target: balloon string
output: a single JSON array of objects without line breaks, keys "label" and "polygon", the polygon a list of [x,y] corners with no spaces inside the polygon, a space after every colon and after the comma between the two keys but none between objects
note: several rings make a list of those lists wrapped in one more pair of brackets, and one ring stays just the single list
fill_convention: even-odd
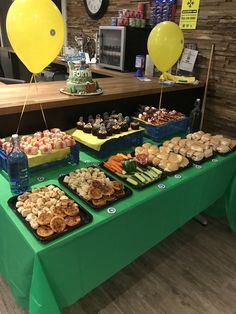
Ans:
[{"label": "balloon string", "polygon": [[[42,115],[45,125],[46,129],[48,129],[48,126],[44,112],[44,110],[41,103],[40,102],[40,107]],[[38,86],[35,74],[33,74],[34,79],[36,88],[37,96],[38,94]]]},{"label": "balloon string", "polygon": [[160,111],[162,104],[163,88],[163,84],[161,84],[161,88],[159,101],[158,112],[159,110],[158,118],[158,122],[159,124],[160,112]]},{"label": "balloon string", "polygon": [[24,113],[28,98],[29,94],[29,92],[33,79],[33,74],[32,74],[29,84],[26,94],[26,95],[23,106],[20,117],[18,124],[17,131],[16,129],[16,134],[18,134],[20,127],[20,126],[22,119]]}]

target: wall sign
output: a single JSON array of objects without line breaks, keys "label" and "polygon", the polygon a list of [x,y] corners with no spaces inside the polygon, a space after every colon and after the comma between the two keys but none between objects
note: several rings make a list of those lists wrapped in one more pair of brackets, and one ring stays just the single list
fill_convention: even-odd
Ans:
[{"label": "wall sign", "polygon": [[196,29],[197,22],[199,9],[200,1],[201,0],[182,0],[182,5],[181,12],[180,21],[179,25],[181,29]]}]

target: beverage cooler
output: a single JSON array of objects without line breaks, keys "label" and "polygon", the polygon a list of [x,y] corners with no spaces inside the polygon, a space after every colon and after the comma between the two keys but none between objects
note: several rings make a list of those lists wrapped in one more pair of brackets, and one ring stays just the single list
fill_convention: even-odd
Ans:
[{"label": "beverage cooler", "polygon": [[135,71],[135,59],[136,55],[147,55],[147,40],[149,35],[150,29],[128,27],[122,26],[99,26],[99,44],[98,48],[99,60],[99,64],[104,67],[122,71]]}]

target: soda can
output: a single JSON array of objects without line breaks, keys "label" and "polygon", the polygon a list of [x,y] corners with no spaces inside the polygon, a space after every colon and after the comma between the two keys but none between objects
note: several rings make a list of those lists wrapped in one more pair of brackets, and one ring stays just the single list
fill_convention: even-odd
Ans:
[{"label": "soda can", "polygon": [[138,28],[142,27],[141,26],[141,20],[137,18],[135,20],[135,26]]},{"label": "soda can", "polygon": [[144,19],[140,19],[140,26],[141,28],[145,28],[146,24],[146,20]]},{"label": "soda can", "polygon": [[134,27],[136,27],[136,19],[134,18],[130,18],[129,21],[129,26]]},{"label": "soda can", "polygon": [[111,25],[113,26],[117,26],[117,17],[112,17],[111,20]]}]

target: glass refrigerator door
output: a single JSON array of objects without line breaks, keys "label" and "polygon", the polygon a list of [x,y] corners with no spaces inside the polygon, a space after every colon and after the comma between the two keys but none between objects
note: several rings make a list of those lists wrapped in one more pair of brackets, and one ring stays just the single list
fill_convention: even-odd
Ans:
[{"label": "glass refrigerator door", "polygon": [[100,30],[100,64],[106,66],[106,65],[111,68],[122,70],[123,69],[124,59],[124,51],[125,37],[124,39],[125,33],[125,28],[123,27],[101,27]]}]

